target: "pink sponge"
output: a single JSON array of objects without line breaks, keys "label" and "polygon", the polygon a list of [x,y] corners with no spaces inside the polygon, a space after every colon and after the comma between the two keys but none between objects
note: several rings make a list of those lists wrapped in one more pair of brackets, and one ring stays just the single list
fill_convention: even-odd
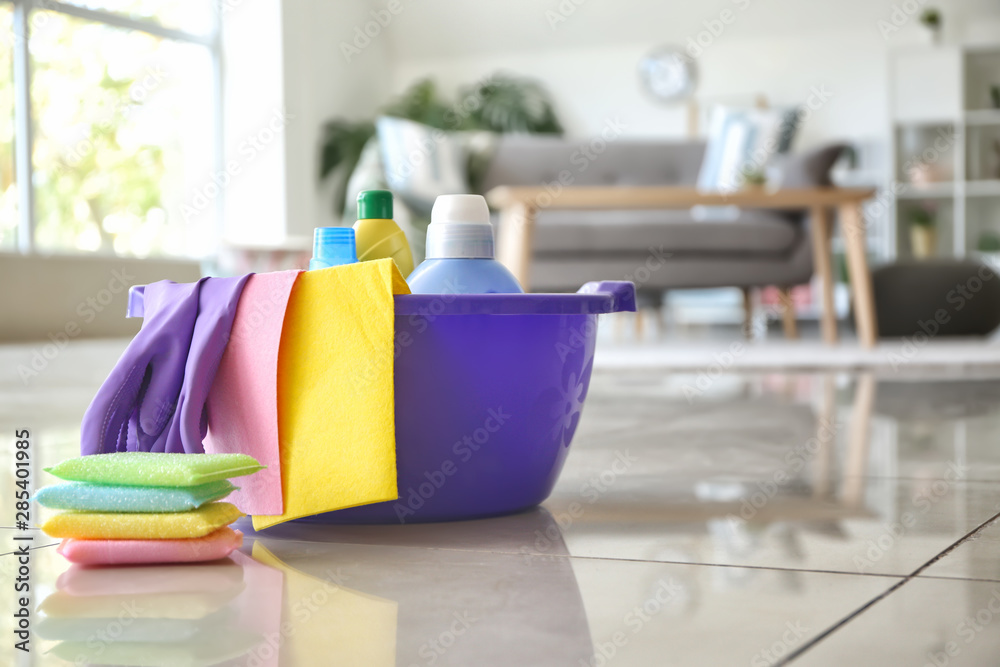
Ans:
[{"label": "pink sponge", "polygon": [[191,539],[121,539],[96,540],[68,538],[63,540],[56,551],[71,562],[89,565],[112,565],[209,561],[223,558],[242,545],[242,533],[227,527],[223,527],[205,536]]}]

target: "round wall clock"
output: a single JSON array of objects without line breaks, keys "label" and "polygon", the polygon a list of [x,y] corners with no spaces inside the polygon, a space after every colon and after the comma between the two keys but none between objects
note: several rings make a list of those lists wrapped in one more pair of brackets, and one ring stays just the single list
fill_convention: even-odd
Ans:
[{"label": "round wall clock", "polygon": [[657,49],[641,59],[639,65],[640,78],[647,93],[661,102],[674,102],[684,100],[693,94],[697,81],[697,69],[694,61],[681,48],[666,46]]}]

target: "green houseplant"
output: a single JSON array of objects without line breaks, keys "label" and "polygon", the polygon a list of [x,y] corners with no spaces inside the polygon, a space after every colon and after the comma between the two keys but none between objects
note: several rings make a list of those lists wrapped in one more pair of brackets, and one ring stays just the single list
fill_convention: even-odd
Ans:
[{"label": "green houseplant", "polygon": [[996,253],[1000,252],[1000,234],[990,231],[982,232],[977,241],[977,251],[984,253]]},{"label": "green houseplant", "polygon": [[925,259],[934,255],[936,246],[936,208],[932,203],[926,202],[910,210],[909,215],[909,228],[912,255],[918,259]]},{"label": "green houseplant", "polygon": [[754,166],[742,170],[741,175],[742,185],[743,189],[756,190],[764,188],[767,184],[767,175],[764,169]]},{"label": "green houseplant", "polygon": [[919,17],[920,22],[929,30],[933,43],[938,44],[940,40],[942,24],[943,22],[941,12],[935,8],[931,7],[924,10]]},{"label": "green houseplant", "polygon": [[981,233],[977,241],[977,251],[980,258],[983,261],[996,271],[1000,271],[1000,234],[994,231],[990,230]]},{"label": "green houseplant", "polygon": [[[435,83],[429,78],[415,83],[400,96],[380,109],[379,114],[407,119],[446,131],[482,131],[496,133],[525,133],[562,135],[563,128],[556,114],[552,100],[544,87],[536,81],[499,73],[459,89],[457,99],[451,102],[442,97]],[[334,195],[334,210],[339,215],[344,209],[348,178],[357,165],[365,146],[376,134],[373,120],[352,121],[335,119],[325,123],[321,147],[320,178],[324,179],[340,167],[345,174]],[[466,166],[470,185],[476,189],[488,163],[489,156],[471,152]]]}]

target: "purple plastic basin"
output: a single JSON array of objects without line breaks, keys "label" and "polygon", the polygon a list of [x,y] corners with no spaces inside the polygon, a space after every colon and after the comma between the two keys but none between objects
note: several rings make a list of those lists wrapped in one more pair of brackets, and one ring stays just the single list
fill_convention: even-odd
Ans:
[{"label": "purple plastic basin", "polygon": [[[512,513],[538,505],[549,495],[562,468],[587,395],[594,357],[598,314],[635,310],[635,291],[632,282],[589,282],[574,294],[399,295],[395,297],[395,404],[398,499],[299,519],[304,522],[341,523],[406,523],[461,520]],[[134,318],[143,316],[143,286],[130,289],[128,315]]]},{"label": "purple plastic basin", "polygon": [[357,507],[305,518],[300,521],[331,523],[407,523],[459,520],[513,513],[537,505],[549,495],[562,468],[586,398],[592,369],[599,314],[635,310],[634,285],[629,282],[588,283],[577,294],[401,295],[396,297],[395,407],[399,500]]}]

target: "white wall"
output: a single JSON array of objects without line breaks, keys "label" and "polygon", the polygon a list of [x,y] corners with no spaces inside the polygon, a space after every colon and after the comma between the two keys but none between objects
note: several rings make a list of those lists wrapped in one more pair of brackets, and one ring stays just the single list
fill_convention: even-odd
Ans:
[{"label": "white wall", "polygon": [[223,238],[264,243],[281,241],[285,233],[284,133],[278,133],[264,150],[258,151],[252,144],[267,117],[283,107],[282,43],[280,29],[280,3],[276,0],[259,0],[253,3],[245,3],[223,14],[223,63],[224,73],[223,106],[224,160],[229,181],[223,193],[224,211]]},{"label": "white wall", "polygon": [[[696,97],[705,109],[713,102],[752,105],[758,95],[764,94],[771,105],[801,104],[815,87],[833,95],[804,128],[803,140],[809,144],[823,137],[862,137],[882,133],[885,121],[885,62],[879,47],[869,36],[843,32],[811,37],[787,37],[760,42],[745,40],[720,41],[699,59],[701,77]],[[643,93],[638,80],[636,65],[649,48],[646,44],[579,48],[546,54],[515,53],[474,57],[458,60],[451,58],[406,59],[395,64],[393,82],[398,91],[416,79],[433,74],[447,91],[500,69],[533,76],[544,82],[559,105],[560,115],[572,137],[598,134],[609,118],[623,118],[627,135],[681,137],[687,132],[687,118],[684,106],[659,104]],[[856,47],[837,56],[836,66],[831,66],[832,54],[846,41]],[[789,54],[795,54],[796,67],[788,67]]]},{"label": "white wall", "polygon": [[231,243],[266,246],[308,244],[314,227],[337,223],[332,211],[333,180],[318,183],[319,145],[324,122],[332,117],[369,118],[389,94],[385,40],[376,40],[349,62],[341,52],[339,42],[350,37],[355,26],[365,23],[368,10],[367,0],[255,0],[234,4],[224,14],[225,87],[224,92],[226,162],[238,170],[225,190],[225,236]]},{"label": "white wall", "polygon": [[[686,133],[686,115],[681,108],[660,105],[643,95],[636,69],[641,56],[658,45],[669,44],[684,46],[699,38],[706,45],[696,59],[701,73],[697,96],[703,106],[718,101],[749,103],[763,93],[773,105],[803,103],[813,87],[825,87],[833,96],[804,126],[800,147],[832,138],[879,139],[886,135],[886,56],[893,45],[924,40],[923,30],[912,16],[885,38],[878,22],[893,20],[893,5],[903,5],[905,0],[709,0],[696,2],[643,0],[509,0],[502,2],[459,2],[455,0],[411,0],[387,33],[390,43],[393,89],[398,92],[420,77],[433,76],[448,90],[501,68],[540,79],[552,90],[571,136],[586,136],[599,131],[608,117],[619,116],[627,121],[629,135],[679,137]],[[980,38],[1000,39],[1000,3],[990,0],[950,0],[931,3],[942,10],[948,39],[963,39],[972,31]],[[719,21],[726,10],[729,25]]]},{"label": "white wall", "polygon": [[345,117],[353,120],[370,118],[389,95],[389,86],[386,41],[374,38],[360,53],[347,55],[341,52],[340,42],[351,40],[356,27],[370,20],[368,4],[365,0],[284,0],[282,14],[283,20],[285,91],[286,106],[293,118],[288,125],[286,150],[289,223],[289,234],[311,236],[314,226],[335,224],[337,220],[333,213],[333,178],[322,184],[317,183],[319,168],[319,144],[324,123],[334,117]]},{"label": "white wall", "polygon": [[[323,122],[334,117],[369,118],[388,98],[423,76],[433,76],[447,93],[498,70],[536,77],[550,88],[571,137],[596,134],[610,117],[624,120],[628,136],[680,137],[686,133],[685,109],[660,105],[643,95],[635,68],[641,56],[656,46],[703,40],[697,97],[703,108],[716,101],[748,104],[762,94],[774,105],[802,103],[816,87],[829,92],[832,98],[810,117],[797,141],[800,148],[840,137],[878,147],[887,144],[886,56],[894,46],[926,39],[914,16],[901,15],[894,7],[924,5],[920,0],[584,0],[257,0],[236,4],[226,13],[227,147],[246,169],[226,191],[226,234],[270,244],[305,239],[316,225],[332,224],[332,181],[318,183],[318,152]],[[947,40],[1000,40],[1000,3],[995,0],[933,0],[943,13]],[[236,149],[269,123],[277,109],[286,111],[288,120],[280,135],[250,161]],[[904,24],[886,37],[881,28],[895,20]],[[723,11],[732,21],[722,25]],[[358,51],[344,54],[345,45]]]}]

